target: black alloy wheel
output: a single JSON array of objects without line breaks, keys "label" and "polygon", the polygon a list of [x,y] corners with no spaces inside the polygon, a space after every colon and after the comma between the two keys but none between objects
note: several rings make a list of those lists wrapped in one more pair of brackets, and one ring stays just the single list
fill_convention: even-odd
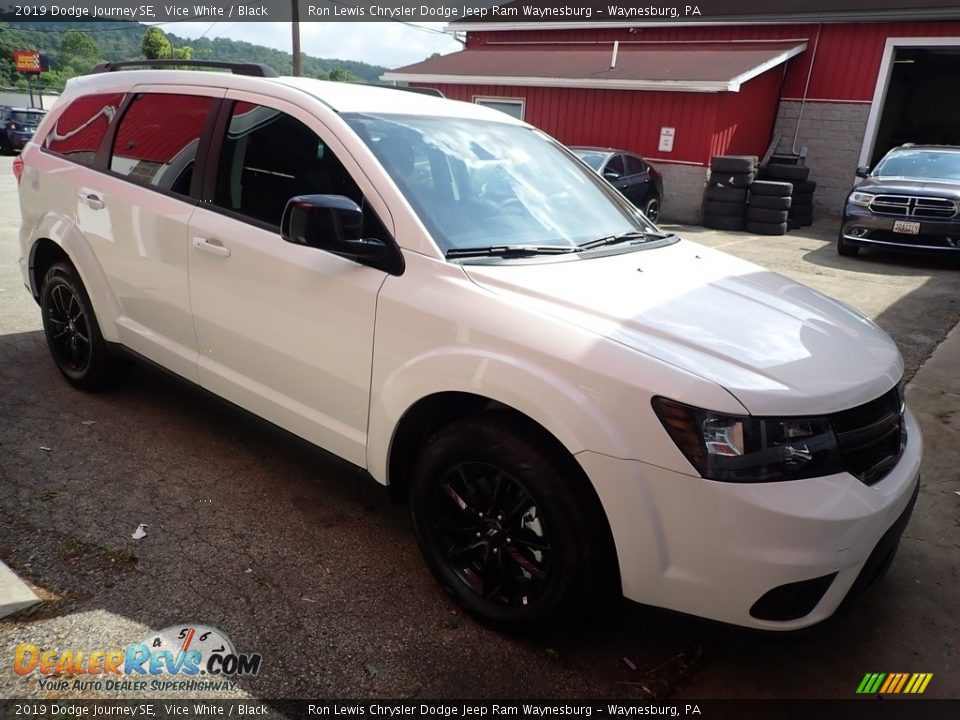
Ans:
[{"label": "black alloy wheel", "polygon": [[520,630],[589,616],[603,600],[620,598],[614,545],[600,502],[575,460],[541,429],[508,410],[491,410],[454,421],[434,434],[422,451],[412,471],[411,509],[414,528],[423,556],[437,580],[467,611],[490,623]]},{"label": "black alloy wheel", "polygon": [[103,338],[89,298],[74,268],[66,263],[56,263],[49,269],[44,277],[40,300],[43,326],[47,344],[56,365],[65,378],[76,387],[86,390],[99,390],[111,386],[121,375],[122,365],[118,359],[112,356]]},{"label": "black alloy wheel", "polygon": [[465,462],[451,468],[444,474],[431,499],[432,511],[432,529],[441,552],[460,581],[483,599],[505,606],[526,606],[541,595],[551,569],[551,544],[547,527],[529,491],[504,468],[481,462]]}]

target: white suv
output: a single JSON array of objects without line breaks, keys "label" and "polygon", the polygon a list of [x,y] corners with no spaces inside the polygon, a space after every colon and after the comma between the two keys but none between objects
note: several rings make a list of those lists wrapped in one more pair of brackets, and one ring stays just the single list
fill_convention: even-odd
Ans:
[{"label": "white suv", "polygon": [[146,359],[354,463],[410,503],[416,537],[437,580],[468,609],[487,620],[514,626],[578,615],[614,590],[636,601],[757,628],[791,629],[827,619],[852,591],[873,581],[888,565],[917,495],[922,436],[899,391],[903,362],[891,339],[862,315],[788,279],[659,230],[566,149],[531,126],[484,107],[398,90],[275,76],[247,66],[230,73],[109,66],[71,83],[21,156],[22,268],[25,283],[39,303],[52,357],[67,380],[83,389],[99,389],[115,378],[118,359],[131,355]]}]

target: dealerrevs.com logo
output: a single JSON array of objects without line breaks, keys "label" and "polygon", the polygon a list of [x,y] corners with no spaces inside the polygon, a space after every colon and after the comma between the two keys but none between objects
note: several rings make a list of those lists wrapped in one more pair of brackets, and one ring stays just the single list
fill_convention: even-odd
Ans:
[{"label": "dealerrevs.com logo", "polygon": [[[198,624],[185,624],[166,628],[124,648],[64,649],[42,649],[33,644],[23,643],[17,645],[14,652],[14,671],[21,676],[37,674],[40,688],[46,690],[116,691],[177,691],[232,690],[237,684],[234,678],[258,675],[263,658],[260,654],[238,653],[227,636],[215,628]],[[74,676],[70,680],[64,679],[64,675]]]}]

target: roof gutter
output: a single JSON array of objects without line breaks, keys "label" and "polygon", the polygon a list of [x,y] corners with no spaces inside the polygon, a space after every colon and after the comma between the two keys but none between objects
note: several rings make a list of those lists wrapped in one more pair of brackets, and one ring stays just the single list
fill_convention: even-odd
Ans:
[{"label": "roof gutter", "polygon": [[505,76],[458,75],[388,72],[381,75],[381,80],[419,83],[442,84],[490,85],[593,89],[613,89],[690,92],[710,92],[739,91],[739,83],[734,80],[726,81],[692,81],[567,78]]}]

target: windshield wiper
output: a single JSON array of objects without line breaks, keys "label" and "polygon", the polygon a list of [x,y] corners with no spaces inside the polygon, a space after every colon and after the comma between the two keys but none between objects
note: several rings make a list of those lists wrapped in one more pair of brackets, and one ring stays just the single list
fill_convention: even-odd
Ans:
[{"label": "windshield wiper", "polygon": [[497,246],[462,248],[452,248],[445,253],[445,257],[449,259],[476,257],[502,257],[506,258],[529,257],[540,255],[554,255],[570,253],[578,249],[574,247],[517,245],[518,246]]},{"label": "windshield wiper", "polygon": [[625,233],[603,237],[593,241],[589,241],[577,246],[577,251],[592,249],[599,247],[637,241],[645,241],[665,239],[671,237],[673,233],[659,233],[650,231],[646,232],[633,231]]}]

